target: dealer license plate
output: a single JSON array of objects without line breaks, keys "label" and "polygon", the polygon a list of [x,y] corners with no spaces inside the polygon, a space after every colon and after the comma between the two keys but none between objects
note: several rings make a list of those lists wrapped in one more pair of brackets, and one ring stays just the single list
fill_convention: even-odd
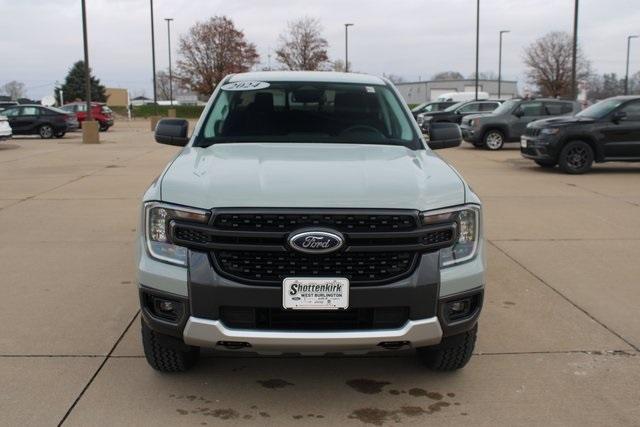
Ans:
[{"label": "dealer license plate", "polygon": [[283,282],[283,306],[285,309],[302,310],[335,310],[348,308],[349,302],[349,280],[345,278],[285,278]]},{"label": "dealer license plate", "polygon": [[526,139],[523,135],[523,137],[521,137],[521,147],[523,148],[527,148],[527,137]]}]

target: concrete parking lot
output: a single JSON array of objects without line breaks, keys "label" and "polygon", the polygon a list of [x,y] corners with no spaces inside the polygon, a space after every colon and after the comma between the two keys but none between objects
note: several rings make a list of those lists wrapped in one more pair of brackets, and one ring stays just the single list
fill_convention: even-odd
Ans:
[{"label": "concrete parking lot", "polygon": [[447,374],[427,372],[409,353],[361,357],[262,357],[207,353],[197,368],[184,375],[161,375],[148,367],[141,352],[132,241],[137,227],[139,197],[178,149],[155,144],[146,121],[120,122],[95,146],[81,145],[79,132],[58,140],[18,138],[0,144],[0,359],[0,424],[5,425],[237,425],[424,425],[428,423],[443,425],[640,425],[640,164],[599,165],[587,176],[570,176],[540,168],[521,158],[515,146],[497,153],[463,147],[440,152],[458,168],[484,200],[489,269],[486,298],[475,356],[465,370]]}]

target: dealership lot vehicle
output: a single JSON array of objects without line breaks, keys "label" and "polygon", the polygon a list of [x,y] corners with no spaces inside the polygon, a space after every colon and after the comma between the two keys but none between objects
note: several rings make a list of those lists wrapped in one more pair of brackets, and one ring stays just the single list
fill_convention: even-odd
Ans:
[{"label": "dealership lot vehicle", "polygon": [[481,91],[477,92],[477,98],[475,91],[465,91],[463,92],[451,92],[442,94],[437,97],[436,101],[441,102],[456,102],[476,100],[487,100],[490,98],[489,93]]},{"label": "dealership lot vehicle", "polygon": [[521,139],[521,152],[524,157],[534,160],[539,166],[551,168],[558,165],[562,171],[572,174],[581,174],[589,171],[594,161],[599,163],[612,161],[631,162],[640,162],[640,96],[620,96],[607,99],[593,105],[574,116],[551,118],[533,122],[527,126],[526,132]]},{"label": "dealership lot vehicle", "polygon": [[[99,130],[102,132],[106,132],[114,124],[113,116],[113,112],[109,107],[102,103],[92,102],[91,112],[93,120],[99,121]],[[66,104],[60,108],[68,112],[75,114],[80,125],[86,118],[86,103],[80,102],[75,102],[73,103]]]},{"label": "dealership lot vehicle", "polygon": [[8,120],[6,117],[0,114],[0,141],[6,140],[11,138],[12,134],[12,130]]},{"label": "dealership lot vehicle", "polygon": [[78,122],[74,115],[53,107],[46,107],[38,105],[20,105],[6,109],[2,113],[8,120],[14,135],[40,135],[42,139],[57,138],[62,138],[69,131],[78,129]]},{"label": "dealership lot vehicle", "polygon": [[490,150],[500,150],[506,142],[520,142],[520,137],[524,134],[527,124],[533,121],[554,116],[575,115],[580,109],[579,103],[572,101],[566,101],[555,99],[513,99],[505,102],[497,109],[490,114],[478,115],[471,115],[464,118],[461,128],[464,140],[471,143],[477,147],[484,147]]},{"label": "dealership lot vehicle", "polygon": [[412,109],[411,112],[415,119],[418,115],[422,113],[426,113],[438,111],[442,111],[447,108],[456,103],[455,101],[447,101],[439,102],[436,101],[432,102],[427,102],[420,104]]},{"label": "dealership lot vehicle", "polygon": [[[143,196],[142,227],[138,240],[138,273],[142,311],[142,337],[148,364],[161,371],[185,371],[195,363],[200,347],[268,352],[316,353],[414,349],[427,366],[436,370],[461,369],[472,356],[483,295],[485,263],[479,199],[451,166],[430,150],[392,84],[381,78],[356,74],[300,72],[265,72],[231,75],[220,83],[190,140],[187,136],[187,121],[174,119],[162,120],[155,129],[158,143],[187,146]],[[433,129],[430,145],[440,148],[459,145],[461,137],[457,124],[439,123]]]},{"label": "dealership lot vehicle", "polygon": [[466,101],[460,102],[449,107],[442,111],[427,113],[423,113],[418,116],[417,121],[421,128],[425,133],[429,133],[429,127],[431,123],[437,123],[441,122],[450,123],[455,123],[460,124],[464,117],[472,114],[487,113],[491,113],[500,106],[502,101],[494,100],[489,101]]}]

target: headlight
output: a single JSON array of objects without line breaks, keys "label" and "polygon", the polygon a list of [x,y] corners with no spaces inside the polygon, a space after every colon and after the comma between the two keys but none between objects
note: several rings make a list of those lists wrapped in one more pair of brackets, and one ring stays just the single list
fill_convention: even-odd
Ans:
[{"label": "headlight", "polygon": [[455,221],[457,225],[457,239],[453,246],[446,248],[440,250],[440,263],[441,267],[446,267],[462,263],[471,260],[476,254],[478,245],[480,230],[480,207],[477,205],[466,205],[460,207],[442,210],[421,212],[421,216],[423,225],[427,225]]},{"label": "headlight", "polygon": [[423,119],[424,122],[427,122],[432,120],[433,118],[433,116],[424,116]]},{"label": "headlight", "polygon": [[187,248],[172,244],[168,237],[169,224],[173,220],[181,220],[200,223],[207,223],[209,218],[209,212],[203,210],[183,207],[156,202],[145,203],[145,238],[149,255],[154,258],[166,262],[183,266],[187,266]]},{"label": "headlight", "polygon": [[559,128],[543,128],[540,133],[542,134],[553,135],[557,134],[560,130]]}]

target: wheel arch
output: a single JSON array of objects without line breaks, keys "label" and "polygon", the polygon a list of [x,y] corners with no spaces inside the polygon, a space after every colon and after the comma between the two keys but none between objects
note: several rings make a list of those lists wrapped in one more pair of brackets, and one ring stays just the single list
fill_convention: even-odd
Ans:
[{"label": "wheel arch", "polygon": [[564,137],[558,147],[557,153],[557,157],[565,146],[571,142],[578,141],[585,142],[590,146],[594,153],[594,160],[598,162],[602,161],[604,158],[604,152],[602,148],[597,143],[595,139],[592,135],[586,134],[575,134]]}]

